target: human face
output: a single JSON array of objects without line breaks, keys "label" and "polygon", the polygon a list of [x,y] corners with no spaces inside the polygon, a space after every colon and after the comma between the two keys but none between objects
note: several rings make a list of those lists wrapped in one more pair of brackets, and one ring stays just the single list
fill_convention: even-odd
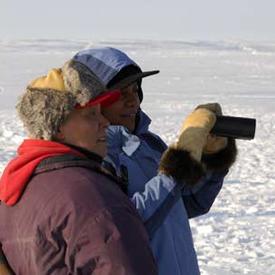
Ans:
[{"label": "human face", "polygon": [[130,132],[134,132],[136,120],[136,115],[140,105],[140,101],[138,96],[138,92],[139,88],[137,83],[133,83],[126,87],[121,89],[121,94],[120,99],[111,105],[107,107],[102,109],[103,115],[109,120],[112,125],[121,125],[127,128]]},{"label": "human face", "polygon": [[57,139],[62,142],[78,146],[100,155],[100,156],[104,158],[107,152],[106,139],[106,135],[105,130],[109,124],[108,120],[101,114],[100,104],[95,106],[89,107],[81,109],[76,109],[70,113],[67,119],[60,128],[60,131],[57,136]]}]

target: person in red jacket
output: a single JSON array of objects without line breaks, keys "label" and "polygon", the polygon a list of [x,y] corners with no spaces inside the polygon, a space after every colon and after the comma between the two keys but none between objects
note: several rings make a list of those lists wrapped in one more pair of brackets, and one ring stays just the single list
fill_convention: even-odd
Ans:
[{"label": "person in red jacket", "polygon": [[148,237],[140,217],[124,192],[124,184],[101,168],[101,162],[106,153],[106,137],[105,130],[109,123],[101,114],[101,106],[109,106],[121,96],[119,91],[107,91],[97,77],[91,73],[87,67],[75,61],[70,61],[60,69],[53,69],[48,74],[33,81],[27,88],[17,105],[18,114],[23,123],[29,138],[24,140],[17,150],[17,155],[5,168],[0,181],[0,240],[3,251],[13,271],[17,274],[55,274],[148,275],[157,274],[156,266],[149,246]]}]

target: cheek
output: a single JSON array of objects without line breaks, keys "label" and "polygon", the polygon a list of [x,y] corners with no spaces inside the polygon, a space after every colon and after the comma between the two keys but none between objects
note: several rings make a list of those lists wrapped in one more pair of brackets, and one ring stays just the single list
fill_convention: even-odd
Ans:
[{"label": "cheek", "polygon": [[79,133],[80,131],[84,139],[84,137],[90,138],[94,140],[96,140],[98,135],[99,135],[100,130],[99,127],[99,123],[97,122],[89,121],[91,122],[84,124],[86,125],[79,125]]},{"label": "cheek", "polygon": [[98,137],[99,129],[99,124],[95,122],[89,122],[85,123],[80,123],[70,131],[70,135],[75,142],[83,142],[93,144],[93,143],[96,144],[96,141]]},{"label": "cheek", "polygon": [[140,100],[137,92],[136,97],[136,104],[139,108],[140,104]]}]

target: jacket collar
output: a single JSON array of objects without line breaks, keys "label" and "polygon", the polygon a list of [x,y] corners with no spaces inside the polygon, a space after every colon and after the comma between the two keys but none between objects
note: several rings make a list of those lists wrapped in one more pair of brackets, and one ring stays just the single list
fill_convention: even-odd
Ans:
[{"label": "jacket collar", "polygon": [[130,157],[137,149],[140,145],[141,142],[139,136],[148,133],[149,127],[151,120],[142,110],[139,110],[137,117],[137,122],[135,131],[131,134],[125,127],[117,125],[113,125],[109,126],[107,131],[108,151],[109,155],[118,155],[121,149]]},{"label": "jacket collar", "polygon": [[96,168],[100,169],[103,159],[102,157],[90,151],[80,147],[74,145],[68,144],[63,144],[82,154],[82,156],[78,156],[70,154],[67,154],[50,157],[43,160],[39,163],[34,172],[34,174],[37,174],[50,171],[53,170],[61,169],[66,167],[79,166]]},{"label": "jacket collar", "polygon": [[151,124],[151,120],[148,115],[147,115],[140,109],[137,115],[136,123],[136,127],[133,133],[133,134],[139,136],[137,135],[143,134],[148,132],[150,124]]},{"label": "jacket collar", "polygon": [[5,202],[7,205],[11,206],[17,203],[24,191],[27,185],[37,166],[45,159],[66,154],[81,157],[83,157],[83,154],[76,150],[71,148],[66,145],[57,142],[45,140],[33,139],[27,139],[17,148],[17,156],[9,162],[4,171],[1,177],[0,182],[0,200]]}]

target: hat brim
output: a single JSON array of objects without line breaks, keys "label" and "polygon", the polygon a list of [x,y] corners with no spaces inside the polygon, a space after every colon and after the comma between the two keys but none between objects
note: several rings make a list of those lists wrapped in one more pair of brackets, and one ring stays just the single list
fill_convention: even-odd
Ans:
[{"label": "hat brim", "polygon": [[117,90],[110,90],[100,95],[93,99],[92,99],[84,105],[77,104],[75,107],[75,109],[81,109],[97,105],[99,104],[100,105],[103,107],[107,107],[109,106],[118,100],[119,100],[121,93],[119,89],[115,89]]},{"label": "hat brim", "polygon": [[120,89],[125,87],[143,78],[153,75],[157,74],[161,71],[157,70],[152,70],[154,71],[149,71],[137,73],[133,74],[122,79],[122,80],[110,87],[110,89]]}]

